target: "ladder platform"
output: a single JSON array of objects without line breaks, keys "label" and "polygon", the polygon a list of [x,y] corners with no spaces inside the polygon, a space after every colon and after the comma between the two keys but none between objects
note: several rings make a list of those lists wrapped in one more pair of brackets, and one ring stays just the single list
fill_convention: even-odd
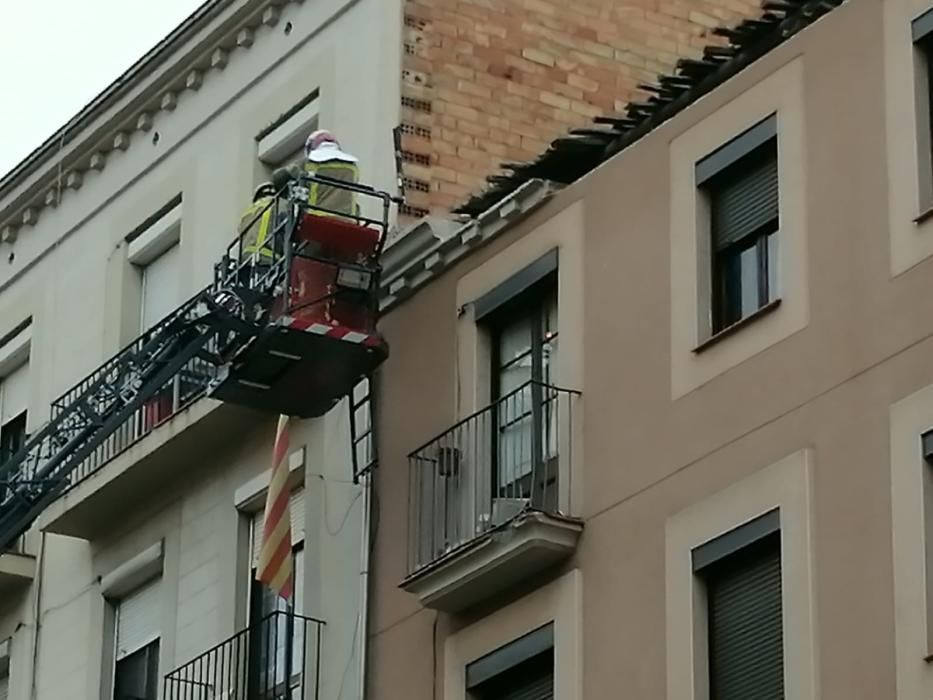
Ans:
[{"label": "ladder platform", "polygon": [[210,394],[215,399],[247,406],[261,411],[304,418],[318,417],[326,413],[342,398],[350,394],[356,384],[371,373],[388,355],[388,346],[378,333],[365,333],[345,327],[283,317],[259,335],[223,369],[214,381]]}]

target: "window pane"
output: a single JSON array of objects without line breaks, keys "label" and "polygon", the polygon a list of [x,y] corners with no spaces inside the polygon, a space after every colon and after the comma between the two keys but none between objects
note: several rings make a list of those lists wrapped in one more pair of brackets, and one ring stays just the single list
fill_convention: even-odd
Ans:
[{"label": "window pane", "polygon": [[767,240],[768,256],[768,288],[769,290],[768,301],[772,301],[780,297],[780,250],[779,245],[778,232],[774,232],[769,235]]},{"label": "window pane", "polygon": [[506,397],[514,391],[528,382],[532,379],[532,357],[530,353],[514,364],[504,369],[500,370],[498,381],[498,393],[500,397]]},{"label": "window pane", "polygon": [[531,472],[532,444],[532,390],[529,385],[525,388],[511,395],[499,404],[498,417],[499,424],[498,465],[498,476],[497,481],[500,491],[500,496],[517,497],[518,493],[505,493],[507,485]]},{"label": "window pane", "polygon": [[759,308],[759,263],[757,247],[753,245],[740,251],[731,249],[719,255],[719,266],[721,297],[719,301],[719,322],[716,330],[720,330],[738,321]]},{"label": "window pane", "polygon": [[507,365],[531,350],[532,338],[532,325],[530,316],[517,319],[502,329],[499,335],[499,367]]},{"label": "window pane", "polygon": [[180,260],[180,247],[178,243],[143,268],[141,320],[141,331],[148,330],[163,318],[173,311],[177,304],[179,280],[178,275],[178,264]]},{"label": "window pane", "polygon": [[26,412],[23,413],[4,424],[0,428],[0,464],[4,463],[24,445],[26,437]]},{"label": "window pane", "polygon": [[758,255],[756,245],[746,249],[740,254],[741,278],[741,317],[748,315],[759,308],[759,280]]},{"label": "window pane", "polygon": [[114,680],[114,700],[155,700],[158,677],[158,656],[159,642],[155,641],[121,660],[116,664]]}]

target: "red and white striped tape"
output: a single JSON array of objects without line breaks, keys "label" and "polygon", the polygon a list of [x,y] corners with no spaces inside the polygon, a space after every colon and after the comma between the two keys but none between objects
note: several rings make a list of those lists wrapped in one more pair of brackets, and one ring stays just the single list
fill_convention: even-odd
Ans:
[{"label": "red and white striped tape", "polygon": [[281,325],[292,329],[329,337],[353,343],[368,346],[377,346],[383,343],[382,339],[376,334],[368,334],[342,326],[333,326],[304,319],[297,319],[290,317],[282,317],[280,321]]}]

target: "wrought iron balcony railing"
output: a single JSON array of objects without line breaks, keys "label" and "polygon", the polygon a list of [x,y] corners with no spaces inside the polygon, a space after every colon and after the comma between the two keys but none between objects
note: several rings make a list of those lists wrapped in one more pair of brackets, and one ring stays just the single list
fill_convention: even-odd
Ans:
[{"label": "wrought iron balcony railing", "polygon": [[573,449],[574,403],[580,393],[531,381],[462,421],[409,455],[410,482],[409,571],[413,573],[511,521],[526,510],[565,515],[569,509],[570,475]]},{"label": "wrought iron balcony railing", "polygon": [[271,614],[165,676],[162,699],[169,700],[319,700],[321,643],[324,621],[283,611]]},{"label": "wrought iron balcony railing", "polygon": [[[216,376],[217,366],[198,357],[194,357],[186,363],[176,375],[167,381],[163,388],[138,409],[78,466],[69,476],[69,486],[73,486],[95,472],[204,394],[211,380]],[[66,410],[101,377],[114,372],[125,354],[137,353],[158,330],[188,313],[203,295],[199,293],[181,305],[152,328],[139,336],[126,347],[53,402],[51,408],[53,418],[61,412]],[[211,338],[206,347],[207,352],[216,351],[217,339]]]}]

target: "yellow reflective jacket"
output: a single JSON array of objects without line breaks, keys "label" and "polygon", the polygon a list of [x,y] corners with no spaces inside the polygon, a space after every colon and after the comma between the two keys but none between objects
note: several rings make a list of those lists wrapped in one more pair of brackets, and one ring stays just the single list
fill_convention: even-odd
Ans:
[{"label": "yellow reflective jacket", "polygon": [[[241,237],[243,256],[258,255],[260,259],[272,259],[274,254],[269,236],[272,229],[272,222],[274,211],[272,204],[274,197],[268,196],[257,199],[241,216],[238,232]],[[258,220],[254,221],[261,211],[262,213]]]},{"label": "yellow reflective jacket", "polygon": [[[313,181],[309,183],[309,193],[308,204],[312,209],[311,213],[326,216],[355,216],[359,214],[359,209],[354,192],[324,183]],[[359,169],[357,164],[339,160],[333,160],[319,163],[310,161],[305,163],[305,171],[310,175],[318,175],[331,179],[355,184],[359,182]],[[320,207],[329,211],[322,211],[314,207]]]}]

